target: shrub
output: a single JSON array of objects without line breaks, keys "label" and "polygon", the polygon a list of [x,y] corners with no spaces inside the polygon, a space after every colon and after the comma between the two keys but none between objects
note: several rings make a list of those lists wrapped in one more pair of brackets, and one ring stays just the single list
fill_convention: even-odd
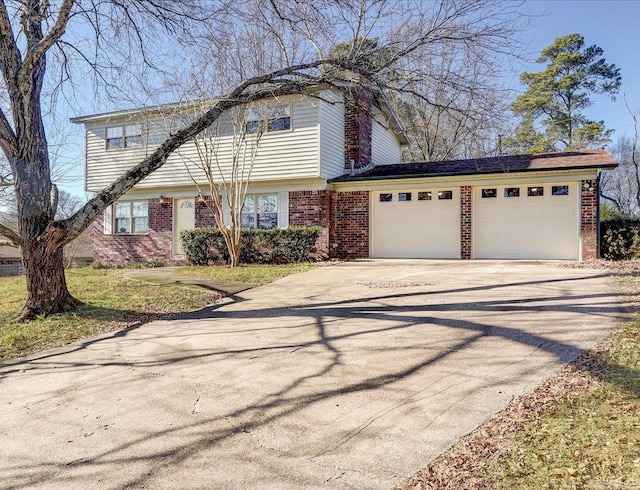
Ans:
[{"label": "shrub", "polygon": [[636,259],[640,258],[640,219],[619,218],[601,222],[600,227],[600,253],[602,258],[609,260],[623,260]]},{"label": "shrub", "polygon": [[[276,228],[268,230],[252,229],[243,229],[241,237],[241,250],[240,263],[282,264],[308,261],[318,259],[316,252],[316,243],[321,227],[290,227],[288,228]],[[212,227],[184,230],[179,234],[187,260],[194,265],[205,265],[229,262],[229,255],[223,236],[218,228]]]}]

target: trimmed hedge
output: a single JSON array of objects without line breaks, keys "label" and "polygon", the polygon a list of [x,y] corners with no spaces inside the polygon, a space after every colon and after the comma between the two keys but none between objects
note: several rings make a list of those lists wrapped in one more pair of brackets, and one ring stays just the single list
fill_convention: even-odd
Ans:
[{"label": "trimmed hedge", "polygon": [[623,260],[636,259],[640,258],[640,219],[620,218],[601,222],[600,227],[600,254],[602,258],[609,260]]},{"label": "trimmed hedge", "polygon": [[[240,263],[279,264],[305,262],[318,259],[316,255],[316,244],[321,228],[317,227],[291,227],[287,228],[276,228],[268,230],[254,229],[243,229],[241,237],[241,250]],[[187,261],[195,265],[207,265],[229,262],[229,254],[222,234],[217,227],[204,227],[181,231],[180,237]]]}]

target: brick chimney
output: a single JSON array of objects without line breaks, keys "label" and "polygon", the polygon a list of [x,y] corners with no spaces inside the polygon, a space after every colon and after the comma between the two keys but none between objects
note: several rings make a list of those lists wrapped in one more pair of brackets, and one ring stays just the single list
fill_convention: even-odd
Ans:
[{"label": "brick chimney", "polygon": [[346,173],[357,173],[361,170],[371,165],[372,125],[372,114],[373,92],[367,88],[359,86],[355,86],[346,90],[345,97],[345,169]]}]

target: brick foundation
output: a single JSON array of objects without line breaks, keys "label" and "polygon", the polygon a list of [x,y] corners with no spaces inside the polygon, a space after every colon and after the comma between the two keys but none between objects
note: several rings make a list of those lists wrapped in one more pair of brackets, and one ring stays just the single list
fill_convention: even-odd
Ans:
[{"label": "brick foundation", "polygon": [[472,190],[471,186],[461,186],[460,190],[461,198],[460,223],[461,259],[466,260],[471,259],[472,241]]},{"label": "brick foundation", "polygon": [[320,191],[295,191],[289,192],[288,213],[289,211],[289,226],[319,226],[322,228],[317,243],[317,253],[319,258],[328,258],[330,251],[329,241],[331,214],[331,192],[327,190]]},{"label": "brick foundation", "polygon": [[349,259],[369,257],[369,191],[352,191],[348,192],[334,192],[331,207],[332,220],[330,229],[331,257]]},{"label": "brick foundation", "polygon": [[104,219],[102,213],[92,224],[91,237],[94,254],[94,262],[106,265],[124,265],[136,262],[146,262],[157,258],[166,261],[171,260],[172,225],[173,203],[171,199],[166,199],[167,202],[160,203],[159,199],[149,199],[149,233],[144,235],[119,235],[115,234],[109,235],[104,234]]},{"label": "brick foundation", "polygon": [[581,181],[581,210],[581,260],[594,260],[598,258],[598,245],[597,241],[598,227],[598,184],[596,179]]}]

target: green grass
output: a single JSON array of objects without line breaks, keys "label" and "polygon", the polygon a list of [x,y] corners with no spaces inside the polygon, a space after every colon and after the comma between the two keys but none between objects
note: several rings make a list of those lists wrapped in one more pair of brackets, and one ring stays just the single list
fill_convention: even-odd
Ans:
[{"label": "green grass", "polygon": [[496,482],[496,488],[513,489],[559,489],[640,488],[640,318],[635,319],[613,336],[611,348],[603,371],[600,376],[601,386],[595,390],[572,395],[546,409],[540,417],[521,431],[511,443],[505,457],[494,466],[495,474],[489,475],[488,480]]},{"label": "green grass", "polygon": [[241,265],[233,268],[226,266],[194,266],[175,269],[176,274],[197,278],[206,279],[213,279],[228,282],[237,282],[257,284],[266,284],[291,274],[303,272],[313,269],[314,265],[307,263],[301,263],[297,264],[273,265]]},{"label": "green grass", "polygon": [[123,270],[96,270],[86,268],[66,271],[69,291],[84,304],[76,311],[38,319],[25,323],[17,323],[13,321],[17,316],[26,299],[25,277],[0,278],[0,362],[37,352],[47,348],[64,345],[80,338],[117,329],[158,314],[190,311],[208,305],[214,297],[210,292],[155,286],[122,278]]}]

